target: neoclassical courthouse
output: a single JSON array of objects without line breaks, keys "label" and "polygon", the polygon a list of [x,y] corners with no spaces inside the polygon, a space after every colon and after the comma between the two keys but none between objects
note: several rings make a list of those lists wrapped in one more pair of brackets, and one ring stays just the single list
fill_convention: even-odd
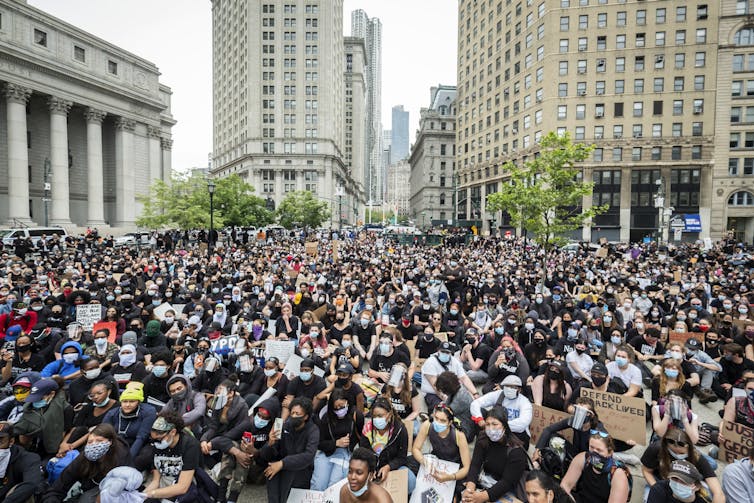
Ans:
[{"label": "neoclassical courthouse", "polygon": [[159,82],[159,70],[154,64],[28,5],[25,0],[1,0],[0,5],[0,192],[0,226],[45,225],[45,185],[49,182],[48,225],[62,225],[67,228],[93,226],[132,229],[141,207],[136,198],[146,192],[153,179],[169,180],[171,172],[171,128],[175,123],[170,109],[171,89]]}]

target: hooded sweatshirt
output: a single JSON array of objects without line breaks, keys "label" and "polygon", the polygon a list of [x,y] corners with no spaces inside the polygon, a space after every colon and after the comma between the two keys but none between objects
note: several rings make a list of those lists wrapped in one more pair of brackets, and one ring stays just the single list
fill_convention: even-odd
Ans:
[{"label": "hooded sweatshirt", "polygon": [[83,355],[83,351],[80,344],[74,341],[69,341],[62,344],[60,352],[62,356],[66,349],[71,347],[75,348],[78,353],[78,358],[74,363],[70,364],[66,363],[62,358],[54,361],[45,366],[41,373],[41,377],[50,377],[54,375],[67,376],[72,374],[80,370],[80,365],[83,359],[87,359],[89,358]]},{"label": "hooded sweatshirt", "polygon": [[174,374],[168,381],[166,387],[169,394],[169,388],[171,384],[179,380],[183,382],[186,388],[186,394],[183,398],[179,399],[171,397],[165,406],[164,410],[173,410],[181,414],[186,425],[193,425],[201,420],[205,413],[206,409],[206,401],[202,393],[193,391],[189,381],[183,374]]},{"label": "hooded sweatshirt", "polygon": [[248,406],[244,399],[236,393],[233,398],[228,409],[225,421],[221,420],[221,410],[211,410],[212,415],[206,419],[207,428],[200,441],[209,441],[212,445],[212,449],[218,449],[225,453],[233,446],[233,442],[240,442],[243,432],[249,430],[250,426],[250,419],[248,413]]}]

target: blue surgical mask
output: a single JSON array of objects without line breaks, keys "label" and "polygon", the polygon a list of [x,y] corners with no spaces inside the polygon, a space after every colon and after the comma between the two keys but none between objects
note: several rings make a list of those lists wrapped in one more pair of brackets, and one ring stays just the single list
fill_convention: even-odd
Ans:
[{"label": "blue surgical mask", "polygon": [[560,301],[562,297],[558,294],[555,294],[551,297],[556,301]]},{"label": "blue surgical mask", "polygon": [[684,500],[689,499],[693,495],[694,491],[693,486],[689,486],[679,482],[671,479],[669,484],[672,492],[674,496],[678,499]]},{"label": "blue surgical mask", "polygon": [[265,368],[264,373],[267,377],[271,377],[275,375],[276,375],[277,371],[274,369],[266,369]]},{"label": "blue surgical mask", "polygon": [[264,419],[260,418],[257,414],[254,417],[254,424],[257,429],[261,429],[266,427],[269,423],[271,421]]},{"label": "blue surgical mask", "polygon": [[72,364],[77,361],[79,357],[78,353],[67,353],[69,354],[64,354],[63,353],[62,358],[66,364]]},{"label": "blue surgical mask", "polygon": [[504,334],[504,328],[502,327],[496,327],[494,330],[497,335],[501,335]]},{"label": "blue surgical mask", "polygon": [[435,421],[433,423],[432,421],[433,428],[435,432],[440,433],[444,432],[447,428],[448,426],[447,424],[437,423],[439,422]]},{"label": "blue surgical mask", "polygon": [[616,364],[620,367],[622,367],[626,366],[628,362],[627,358],[623,357],[616,357],[615,360]]},{"label": "blue surgical mask", "polygon": [[44,408],[47,404],[47,401],[43,399],[32,403],[33,408],[38,409]]},{"label": "blue surgical mask", "polygon": [[439,361],[443,363],[447,363],[449,362],[451,357],[450,354],[440,352],[442,353],[438,353],[438,357]]},{"label": "blue surgical mask", "polygon": [[664,372],[667,378],[674,379],[678,377],[679,373],[679,371],[675,369],[665,369]]},{"label": "blue surgical mask", "polygon": [[667,448],[668,451],[674,459],[680,460],[684,460],[688,457],[688,453],[680,454],[676,453],[671,449]]},{"label": "blue surgical mask", "polygon": [[167,367],[163,366],[154,366],[152,370],[152,373],[157,377],[161,377],[165,375],[167,371]]},{"label": "blue surgical mask", "polygon": [[341,344],[343,348],[347,348],[351,347],[352,343],[351,341],[345,340],[341,342]]},{"label": "blue surgical mask", "polygon": [[383,355],[388,355],[390,351],[390,344],[388,343],[380,343],[379,347],[380,349],[380,353]]},{"label": "blue surgical mask", "polygon": [[387,426],[387,419],[383,417],[377,417],[372,420],[374,428],[381,430],[385,429]]},{"label": "blue surgical mask", "polygon": [[312,372],[301,372],[299,376],[300,378],[303,382],[307,382],[311,380],[312,376]]},{"label": "blue surgical mask", "polygon": [[356,491],[354,491],[350,489],[350,484],[346,484],[346,485],[353,496],[357,498],[364,494],[367,490],[369,486],[369,482],[367,481],[362,488]]},{"label": "blue surgical mask", "polygon": [[[618,345],[621,344],[622,340],[623,339],[619,336],[611,336],[611,341],[614,345]],[[617,359],[616,360],[617,362]]]}]

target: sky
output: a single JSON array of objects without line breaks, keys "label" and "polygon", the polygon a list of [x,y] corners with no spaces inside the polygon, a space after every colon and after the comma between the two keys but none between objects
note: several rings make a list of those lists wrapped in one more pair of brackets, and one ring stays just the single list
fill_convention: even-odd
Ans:
[{"label": "sky", "polygon": [[[173,129],[173,169],[183,171],[196,167],[205,167],[212,148],[211,0],[28,0],[29,4],[156,64],[161,73],[160,82],[172,88],[172,113],[177,122]],[[382,119],[384,129],[391,129],[391,110],[394,105],[403,105],[410,113],[409,133],[410,143],[414,141],[421,108],[429,105],[430,87],[440,84],[456,85],[457,25],[457,0],[344,0],[344,34],[350,35],[350,12],[359,8],[364,9],[370,17],[379,17],[383,26],[382,89]]]}]

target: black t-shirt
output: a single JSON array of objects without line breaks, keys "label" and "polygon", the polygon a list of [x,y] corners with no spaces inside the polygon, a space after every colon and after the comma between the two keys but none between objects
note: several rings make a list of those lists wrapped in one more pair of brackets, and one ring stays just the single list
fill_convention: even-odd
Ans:
[{"label": "black t-shirt", "polygon": [[312,400],[328,386],[325,381],[321,376],[312,375],[311,383],[306,386],[300,378],[301,377],[296,377],[289,382],[288,385],[286,394],[296,397],[304,396]]},{"label": "black t-shirt", "polygon": [[182,471],[187,471],[194,470],[200,466],[200,447],[198,441],[191,435],[181,432],[179,442],[173,447],[161,450],[155,448],[153,461],[152,465],[161,475],[163,482],[161,486],[176,484]]},{"label": "black t-shirt", "polygon": [[649,345],[642,336],[636,336],[630,340],[629,345],[634,348],[635,351],[640,354],[653,356],[654,355],[661,355],[665,353],[665,346],[660,342],[658,340],[654,346]]},{"label": "black t-shirt", "polygon": [[[659,473],[658,471],[659,465],[660,447],[661,449],[660,441],[656,441],[649,445],[644,452],[641,458],[641,463],[647,468],[653,471],[655,477],[659,479]],[[698,460],[695,464],[695,466],[704,479],[715,477],[715,473],[710,466],[704,457],[697,450]]]},{"label": "black t-shirt", "polygon": [[493,353],[493,349],[483,343],[479,343],[476,348],[472,348],[471,351],[472,357],[475,359],[481,359],[483,363],[481,368],[479,369],[486,372],[489,360]]},{"label": "black t-shirt", "polygon": [[398,351],[396,347],[391,355],[387,356],[379,354],[374,355],[370,363],[370,368],[378,372],[390,372],[393,366],[397,363],[403,363],[408,367],[410,364],[410,358],[402,351]]},{"label": "black t-shirt", "polygon": [[435,312],[432,308],[425,310],[422,305],[420,305],[412,310],[412,317],[418,317],[420,322],[424,323],[428,323],[432,314]]},{"label": "black t-shirt", "polygon": [[426,359],[433,354],[436,353],[439,348],[441,342],[438,338],[433,337],[431,341],[426,340],[422,334],[416,340],[415,348],[418,352],[418,357],[422,359]]},{"label": "black t-shirt", "polygon": [[[394,410],[402,420],[409,416],[413,411],[411,404],[404,404],[400,399],[400,393],[395,393],[391,388],[390,395],[390,400]],[[411,384],[411,397],[412,399],[418,395],[418,392],[413,382]]]},{"label": "black t-shirt", "polygon": [[32,353],[28,361],[22,362],[19,357],[18,353],[15,353],[12,360],[11,375],[10,383],[12,383],[22,372],[33,371],[40,372],[46,365],[44,358],[40,355],[36,353]]},{"label": "black t-shirt", "polygon": [[[357,402],[357,398],[359,395],[363,395],[363,389],[357,384],[351,381],[351,385],[348,389],[342,388],[344,392],[349,403],[355,406]],[[335,387],[338,387],[337,383]]]},{"label": "black t-shirt", "polygon": [[420,328],[412,323],[406,327],[402,323],[398,323],[397,328],[401,333],[404,340],[412,340],[416,337],[420,336],[421,331]]},{"label": "black t-shirt", "polygon": [[352,328],[349,324],[343,329],[339,329],[336,325],[332,325],[329,330],[329,334],[328,338],[331,340],[335,340],[341,343],[343,334],[352,334]]}]

